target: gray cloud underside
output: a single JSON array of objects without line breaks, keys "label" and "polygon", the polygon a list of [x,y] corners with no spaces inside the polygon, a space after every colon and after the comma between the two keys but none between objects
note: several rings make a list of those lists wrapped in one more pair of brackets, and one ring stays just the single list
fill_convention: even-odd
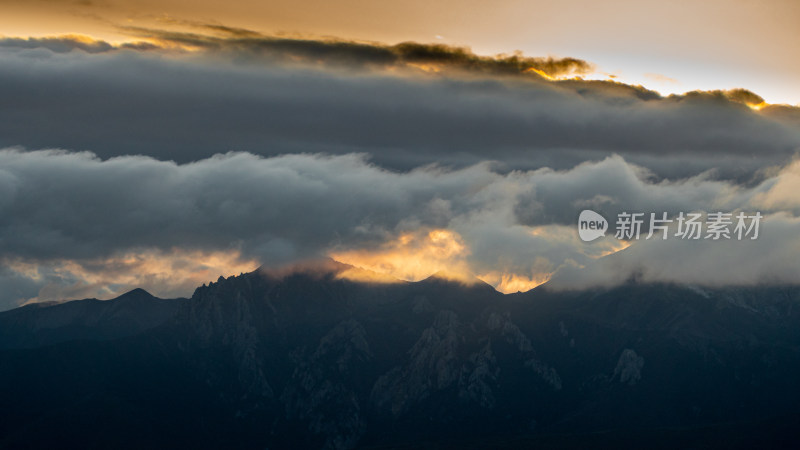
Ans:
[{"label": "gray cloud underside", "polygon": [[402,171],[433,162],[460,168],[486,160],[498,161],[498,170],[527,169],[546,166],[561,169],[617,153],[663,177],[683,177],[714,169],[719,177],[746,181],[762,168],[787,162],[800,146],[800,123],[794,107],[775,107],[773,111],[756,113],[740,102],[754,100],[747,93],[700,93],[664,98],[643,89],[607,82],[571,81],[551,82],[536,76],[505,76],[494,71],[450,72],[435,75],[374,68],[286,63],[288,48],[313,45],[314,51],[327,50],[323,60],[341,61],[327,43],[300,41],[292,46],[281,40],[281,58],[244,51],[224,40],[230,46],[196,55],[126,49],[87,54],[103,44],[75,44],[77,50],[61,54],[70,39],[41,43],[6,40],[0,49],[0,146],[89,150],[104,158],[128,154],[143,154],[164,160],[193,161],[226,151],[245,151],[266,156],[297,152],[368,153],[376,164]]},{"label": "gray cloud underside", "polygon": [[125,156],[103,161],[88,153],[2,150],[0,160],[0,253],[41,259],[105,257],[116,251],[140,247],[224,249],[244,243],[243,251],[250,256],[291,259],[312,255],[337,243],[363,245],[384,241],[402,228],[451,227],[454,223],[492,220],[494,228],[522,225],[572,224],[580,210],[588,206],[607,213],[613,207],[641,210],[685,211],[746,205],[752,196],[767,189],[769,182],[749,189],[700,177],[672,183],[648,183],[647,172],[616,157],[597,163],[585,163],[563,173],[547,169],[499,174],[484,164],[457,170],[425,168],[403,173],[392,172],[370,164],[360,155],[329,156],[304,154],[266,158],[246,153],[232,153],[181,165],[141,156]]},{"label": "gray cloud underside", "polygon": [[[798,273],[798,265],[791,249],[797,246],[799,206],[768,209],[756,200],[775,187],[776,177],[750,188],[699,177],[670,182],[651,182],[646,171],[615,156],[597,163],[585,163],[567,171],[539,170],[496,173],[486,164],[455,170],[425,168],[399,174],[370,164],[361,156],[290,155],[268,158],[245,153],[228,154],[181,165],[136,155],[102,160],[89,153],[2,150],[0,154],[0,253],[9,261],[18,260],[42,264],[58,260],[93,261],[127,252],[146,249],[219,251],[240,250],[245,257],[273,264],[322,255],[334,249],[374,249],[402,232],[430,228],[448,228],[460,234],[471,250],[467,262],[476,273],[494,270],[523,274],[591,264],[592,248],[578,241],[573,225],[579,211],[589,205],[607,213],[613,205],[638,211],[726,211],[759,209],[766,214],[783,210],[787,215],[771,219],[761,233],[770,237],[746,246],[739,242],[687,245],[658,257],[659,246],[652,254],[652,261],[681,268],[679,274],[693,267],[713,282],[749,283],[755,281],[725,265],[722,270],[688,264],[700,248],[708,258],[728,261],[728,249],[735,255],[750,254],[750,261],[761,261],[765,267],[781,267],[774,279],[789,283]],[[603,279],[611,283],[642,268],[640,256],[632,264],[611,266],[625,269]],[[527,217],[551,218],[532,221],[552,228],[541,234],[531,233]],[[5,273],[6,282],[22,289],[31,283],[16,275]],[[662,270],[652,278],[672,277],[675,271]],[[569,274],[571,284],[589,283]],[[758,268],[746,273],[763,274]]]}]

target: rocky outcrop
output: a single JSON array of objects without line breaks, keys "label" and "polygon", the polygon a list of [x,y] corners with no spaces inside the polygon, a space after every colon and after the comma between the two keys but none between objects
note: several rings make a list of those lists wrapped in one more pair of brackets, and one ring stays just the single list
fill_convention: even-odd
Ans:
[{"label": "rocky outcrop", "polygon": [[644,358],[640,356],[632,349],[624,349],[622,352],[615,368],[613,377],[618,379],[620,383],[626,383],[631,386],[632,386],[641,380],[641,371],[644,365]]}]

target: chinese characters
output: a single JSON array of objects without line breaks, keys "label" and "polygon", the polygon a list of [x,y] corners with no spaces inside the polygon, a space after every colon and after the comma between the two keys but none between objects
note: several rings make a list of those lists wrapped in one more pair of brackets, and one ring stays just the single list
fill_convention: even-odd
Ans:
[{"label": "chinese characters", "polygon": [[[660,214],[650,213],[648,218],[644,213],[637,213],[621,212],[617,217],[615,238],[623,240],[638,240],[642,234],[642,226],[647,222],[649,226],[645,239],[660,238],[665,240],[670,237],[691,240],[707,239],[711,240],[730,239],[742,240],[747,239],[756,240],[759,234],[759,227],[762,216],[760,212],[749,215],[743,212],[737,214],[718,212],[708,213],[704,221],[701,213],[681,213],[673,219],[669,219],[666,212]],[[672,231],[669,225],[673,225]]]}]

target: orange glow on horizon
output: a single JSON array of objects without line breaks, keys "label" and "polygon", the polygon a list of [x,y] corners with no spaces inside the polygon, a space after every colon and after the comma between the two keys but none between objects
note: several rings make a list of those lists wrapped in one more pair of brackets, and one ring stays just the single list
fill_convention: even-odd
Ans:
[{"label": "orange glow on horizon", "polygon": [[485,274],[479,275],[478,278],[495,287],[498,291],[506,294],[520,292],[525,292],[535,288],[549,281],[552,274],[548,273],[541,274],[528,277],[511,273],[490,272]]},{"label": "orange glow on horizon", "polygon": [[435,229],[429,231],[409,232],[403,233],[375,250],[356,250],[333,252],[328,255],[335,260],[365,270],[352,272],[340,277],[356,281],[375,282],[419,281],[434,275],[442,278],[467,284],[471,284],[482,281],[493,286],[498,292],[507,293],[527,291],[548,281],[552,273],[548,272],[526,275],[497,271],[493,271],[475,275],[465,260],[471,252],[458,233],[444,229]]},{"label": "orange glow on horizon", "polygon": [[[531,267],[524,273],[508,268],[500,270],[477,271],[470,267],[467,258],[471,253],[469,247],[458,233],[447,229],[435,229],[403,233],[375,249],[346,250],[330,252],[329,256],[336,261],[362,269],[339,277],[357,281],[383,283],[401,280],[414,282],[427,278],[435,274],[440,277],[469,284],[481,281],[491,285],[498,291],[504,293],[524,292],[546,283],[559,268],[559,264],[538,257],[531,261]],[[531,235],[556,240],[576,240],[572,227],[558,226],[554,227],[536,227],[530,230]],[[591,247],[592,252],[585,255],[591,258],[597,259],[623,250],[630,246],[631,242],[609,239],[605,244]]]},{"label": "orange glow on horizon", "polygon": [[401,283],[404,281],[397,278],[395,278],[387,274],[380,273],[358,267],[353,267],[340,272],[336,276],[337,279],[342,279],[360,283],[375,284],[394,284]]},{"label": "orange glow on horizon", "polygon": [[252,271],[258,266],[258,261],[243,259],[239,251],[206,252],[174,249],[168,252],[149,250],[128,253],[103,259],[87,261],[59,260],[46,263],[37,263],[21,260],[3,260],[4,267],[33,280],[40,280],[44,278],[43,274],[54,274],[64,280],[70,280],[69,284],[60,285],[48,284],[40,290],[37,297],[26,299],[25,303],[44,301],[89,298],[110,299],[135,288],[143,288],[158,297],[189,296],[197,286],[216,280],[220,276],[230,276]]},{"label": "orange glow on horizon", "polygon": [[331,258],[337,261],[374,272],[387,275],[401,280],[416,281],[426,278],[437,272],[468,273],[464,257],[469,254],[469,250],[458,233],[444,229],[436,229],[428,231],[407,232],[384,244],[377,250],[357,250],[335,251],[328,254]]}]

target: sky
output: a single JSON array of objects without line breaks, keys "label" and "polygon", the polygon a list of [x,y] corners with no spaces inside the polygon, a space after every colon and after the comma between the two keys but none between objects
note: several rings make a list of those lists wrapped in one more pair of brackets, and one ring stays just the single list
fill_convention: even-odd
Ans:
[{"label": "sky", "polygon": [[[441,271],[487,282],[503,292],[524,291],[544,283],[556,290],[611,286],[631,279],[711,286],[795,283],[800,273],[800,162],[800,92],[795,81],[798,8],[791,2],[622,2],[557,4],[530,2],[230,2],[0,1],[0,305],[1,310],[32,302],[94,297],[107,299],[139,286],[163,297],[188,296],[200,284],[256,269],[327,257],[384,275],[381,279],[419,280]],[[668,213],[761,213],[764,217],[758,240],[620,240],[609,234],[591,243],[579,240],[576,219],[583,208],[599,211],[612,222],[621,212]]]},{"label": "sky", "polygon": [[309,1],[201,1],[42,0],[3,0],[0,30],[5,36],[39,36],[79,33],[118,43],[133,38],[124,26],[161,26],[192,21],[245,28],[263,33],[342,38],[393,44],[408,41],[467,46],[482,56],[521,51],[528,55],[582,58],[597,65],[596,78],[612,75],[627,83],[640,84],[665,94],[697,90],[747,88],[772,103],[800,104],[800,89],[796,80],[800,65],[791,50],[800,46],[800,31],[795,24],[800,17],[800,4],[791,0],[756,1],[752,0],[671,1],[613,0],[602,2],[581,0],[564,3],[545,1],[504,0],[493,2],[467,1]]}]

